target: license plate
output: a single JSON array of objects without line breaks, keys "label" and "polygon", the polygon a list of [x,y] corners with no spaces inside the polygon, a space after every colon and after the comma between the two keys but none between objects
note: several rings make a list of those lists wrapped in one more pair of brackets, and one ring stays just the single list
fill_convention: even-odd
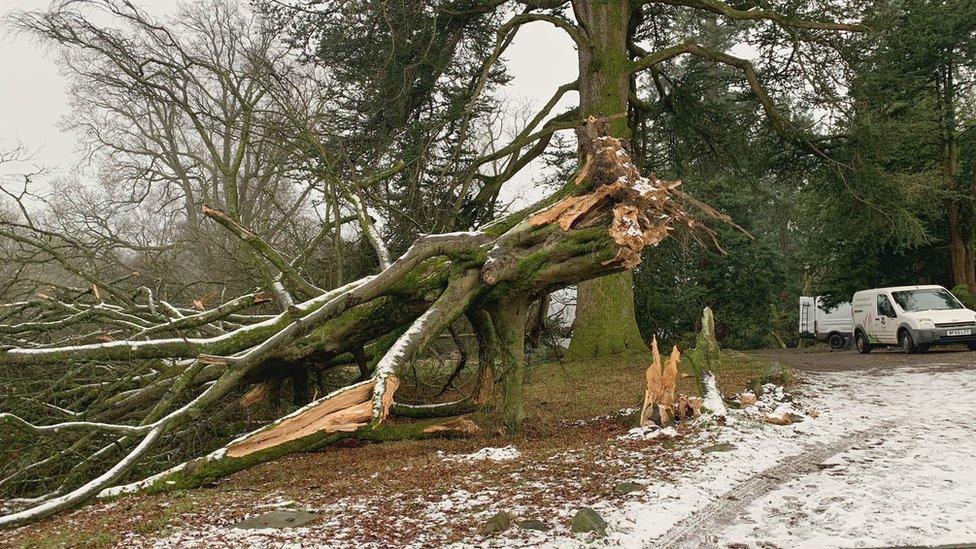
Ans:
[{"label": "license plate", "polygon": [[966,329],[962,330],[947,330],[947,336],[951,337],[956,336],[965,336],[972,335],[972,329]]}]

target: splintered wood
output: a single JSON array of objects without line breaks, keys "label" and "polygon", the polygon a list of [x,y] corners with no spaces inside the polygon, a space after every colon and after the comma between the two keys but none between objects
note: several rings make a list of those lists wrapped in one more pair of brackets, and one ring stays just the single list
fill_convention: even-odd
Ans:
[{"label": "splintered wood", "polygon": [[643,405],[640,416],[640,426],[644,427],[653,424],[660,426],[670,424],[673,420],[678,361],[680,360],[680,353],[675,346],[667,362],[663,367],[656,339],[655,337],[652,344],[652,363],[646,372],[646,386]]},{"label": "splintered wood", "polygon": [[[373,419],[373,398],[376,381],[355,385],[333,396],[315,403],[244,439],[231,444],[227,451],[227,457],[240,457],[321,432],[329,433],[352,432],[369,424]],[[380,414],[385,418],[398,382],[397,378],[392,376],[386,380],[388,386],[383,398],[383,409]]]},{"label": "splintered wood", "polygon": [[606,263],[618,263],[624,268],[631,268],[641,263],[641,252],[645,247],[655,245],[662,241],[676,223],[694,227],[693,221],[674,198],[679,181],[662,181],[652,174],[648,177],[641,176],[622,142],[618,139],[604,135],[605,130],[597,120],[591,117],[580,133],[586,160],[583,168],[577,178],[577,184],[586,181],[585,188],[591,189],[589,193],[567,197],[529,218],[529,222],[535,226],[556,223],[565,231],[590,226],[605,221],[608,215],[613,216],[608,232],[618,247],[616,256]]},{"label": "splintered wood", "polygon": [[240,398],[240,403],[243,408],[249,408],[268,400],[271,392],[271,382],[262,382],[257,384]]},{"label": "splintered wood", "polygon": [[675,345],[667,361],[663,365],[656,338],[652,341],[652,363],[646,372],[646,386],[643,404],[640,415],[640,426],[645,427],[651,425],[664,426],[670,424],[674,421],[701,416],[702,399],[695,397],[689,397],[683,394],[676,396],[676,382],[678,374],[678,365],[680,361],[680,353]]}]

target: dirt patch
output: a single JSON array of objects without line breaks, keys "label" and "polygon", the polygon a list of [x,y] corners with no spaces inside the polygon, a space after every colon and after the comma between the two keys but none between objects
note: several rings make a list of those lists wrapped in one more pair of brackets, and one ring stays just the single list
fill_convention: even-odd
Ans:
[{"label": "dirt patch", "polygon": [[867,355],[861,355],[854,351],[844,351],[830,352],[825,350],[775,349],[752,351],[747,354],[766,358],[786,365],[800,372],[831,372],[864,371],[883,376],[894,368],[909,368],[943,372],[950,371],[976,369],[976,353],[961,348],[945,347],[918,354],[907,354],[900,350],[878,349]]}]

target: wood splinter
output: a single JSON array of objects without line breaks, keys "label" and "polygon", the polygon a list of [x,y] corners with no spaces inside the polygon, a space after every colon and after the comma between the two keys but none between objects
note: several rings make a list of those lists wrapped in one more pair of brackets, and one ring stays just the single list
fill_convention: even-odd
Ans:
[{"label": "wood splinter", "polygon": [[702,399],[698,397],[692,397],[682,394],[676,396],[676,383],[681,353],[674,346],[666,363],[662,365],[662,361],[656,338],[652,341],[652,363],[646,372],[646,386],[643,405],[640,416],[640,427],[655,425],[662,427],[670,424],[677,420],[682,420],[694,418],[701,416]]}]

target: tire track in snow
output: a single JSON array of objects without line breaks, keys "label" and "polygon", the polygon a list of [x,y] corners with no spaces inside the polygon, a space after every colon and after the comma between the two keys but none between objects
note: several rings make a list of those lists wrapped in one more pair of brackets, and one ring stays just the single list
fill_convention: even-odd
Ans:
[{"label": "tire track in snow", "polygon": [[724,495],[678,523],[654,541],[654,547],[677,548],[720,547],[717,535],[723,528],[745,512],[751,503],[789,481],[802,475],[822,470],[821,464],[830,457],[845,452],[871,438],[883,433],[899,423],[899,419],[888,419],[871,428],[853,432],[830,444],[822,445],[810,445],[806,451],[785,459],[779,463],[734,486]]}]

